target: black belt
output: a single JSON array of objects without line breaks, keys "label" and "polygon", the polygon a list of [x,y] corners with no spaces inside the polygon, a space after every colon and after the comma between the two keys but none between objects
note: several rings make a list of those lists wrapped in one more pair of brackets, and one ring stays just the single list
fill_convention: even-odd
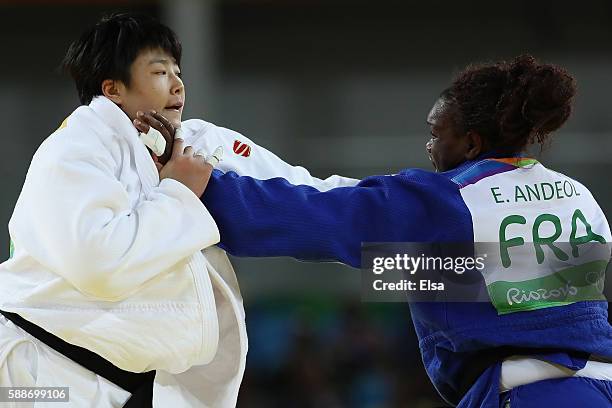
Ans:
[{"label": "black belt", "polygon": [[110,362],[97,354],[87,349],[68,343],[60,338],[46,331],[40,327],[26,320],[17,314],[0,310],[1,314],[28,333],[56,351],[91,371],[133,394],[123,407],[125,408],[143,408],[152,407],[153,387],[153,383],[155,375],[155,370],[143,373],[135,373],[123,370],[115,366]]}]

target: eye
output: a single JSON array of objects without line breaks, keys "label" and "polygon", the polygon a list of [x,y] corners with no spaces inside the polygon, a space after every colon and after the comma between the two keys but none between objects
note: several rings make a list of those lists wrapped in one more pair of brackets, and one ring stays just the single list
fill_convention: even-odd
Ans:
[{"label": "eye", "polygon": [[168,73],[164,70],[162,71],[158,71],[154,72],[155,74],[160,75],[165,75]]},{"label": "eye", "polygon": [[177,77],[182,79],[182,73],[180,72],[176,72],[175,74]]}]

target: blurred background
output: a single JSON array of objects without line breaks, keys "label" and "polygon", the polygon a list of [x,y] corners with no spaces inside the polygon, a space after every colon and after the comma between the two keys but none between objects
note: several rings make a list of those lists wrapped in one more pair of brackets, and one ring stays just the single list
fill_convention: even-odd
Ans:
[{"label": "blurred background", "polygon": [[[433,1],[243,0],[221,1],[41,1],[0,1],[1,23],[0,107],[4,153],[0,161],[1,192],[0,201],[0,259],[8,258],[8,222],[35,148],[79,105],[72,81],[56,70],[71,41],[106,12],[116,10],[142,11],[157,17],[177,31],[185,49],[182,70],[188,95],[184,118],[201,118],[240,132],[294,164],[304,165],[321,178],[333,173],[356,177],[392,173],[406,167],[431,168],[423,149],[429,133],[424,118],[441,90],[446,87],[454,74],[469,62],[507,59],[528,52],[542,60],[564,66],[577,77],[579,88],[574,115],[546,149],[534,153],[547,165],[588,185],[610,220],[612,191],[612,116],[609,109],[612,92],[612,4],[609,0],[583,1]],[[247,369],[238,407],[446,407],[426,378],[406,304],[371,304],[360,302],[360,272],[335,264],[302,263],[288,259],[234,259],[244,296],[250,341]]]}]

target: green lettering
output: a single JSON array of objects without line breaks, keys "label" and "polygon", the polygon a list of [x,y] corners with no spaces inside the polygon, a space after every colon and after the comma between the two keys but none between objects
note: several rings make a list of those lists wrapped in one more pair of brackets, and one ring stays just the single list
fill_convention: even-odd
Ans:
[{"label": "green lettering", "polygon": [[526,224],[526,220],[523,216],[517,215],[511,215],[504,218],[501,223],[499,233],[500,253],[501,255],[502,265],[506,268],[510,267],[511,262],[508,250],[510,247],[524,245],[524,239],[521,237],[517,237],[509,239],[506,239],[506,228],[511,224]]},{"label": "green lettering", "polygon": [[[535,219],[532,232],[533,238],[533,242],[535,249],[538,264],[542,264],[545,257],[542,248],[543,245],[548,245],[558,259],[563,260],[568,260],[569,256],[560,249],[554,245],[555,240],[558,239],[562,232],[560,219],[556,216],[552,214],[541,214]],[[542,223],[547,221],[552,222],[555,227],[555,233],[549,237],[541,237],[539,234],[539,228]]]},{"label": "green lettering", "polygon": [[[582,212],[578,209],[576,209],[573,214],[572,219],[572,228],[570,236],[570,242],[572,249],[572,254],[575,258],[579,256],[578,246],[589,242],[594,241],[604,244],[606,243],[605,238],[593,232],[591,225],[587,221]],[[586,235],[581,237],[576,237],[577,231],[577,220],[579,219],[585,227],[586,231]]]}]

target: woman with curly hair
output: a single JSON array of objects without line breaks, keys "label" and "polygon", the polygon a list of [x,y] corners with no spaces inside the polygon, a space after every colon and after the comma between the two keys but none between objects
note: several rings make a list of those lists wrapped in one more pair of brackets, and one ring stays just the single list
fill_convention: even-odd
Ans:
[{"label": "woman with curly hair", "polygon": [[575,78],[558,66],[538,63],[532,56],[521,56],[510,62],[469,66],[443,91],[427,117],[432,136],[425,146],[436,172],[408,168],[394,175],[368,177],[352,186],[323,191],[307,185],[293,185],[282,178],[257,180],[227,166],[215,171],[202,200],[218,224],[223,248],[238,256],[287,256],[309,260],[336,260],[355,267],[362,267],[362,242],[495,243],[500,255],[479,276],[488,298],[486,302],[423,302],[410,305],[426,371],[444,400],[459,407],[611,407],[612,396],[612,329],[607,319],[608,305],[602,293],[603,274],[610,257],[611,232],[606,217],[586,186],[523,155],[530,145],[543,144],[569,119],[576,90]]}]

